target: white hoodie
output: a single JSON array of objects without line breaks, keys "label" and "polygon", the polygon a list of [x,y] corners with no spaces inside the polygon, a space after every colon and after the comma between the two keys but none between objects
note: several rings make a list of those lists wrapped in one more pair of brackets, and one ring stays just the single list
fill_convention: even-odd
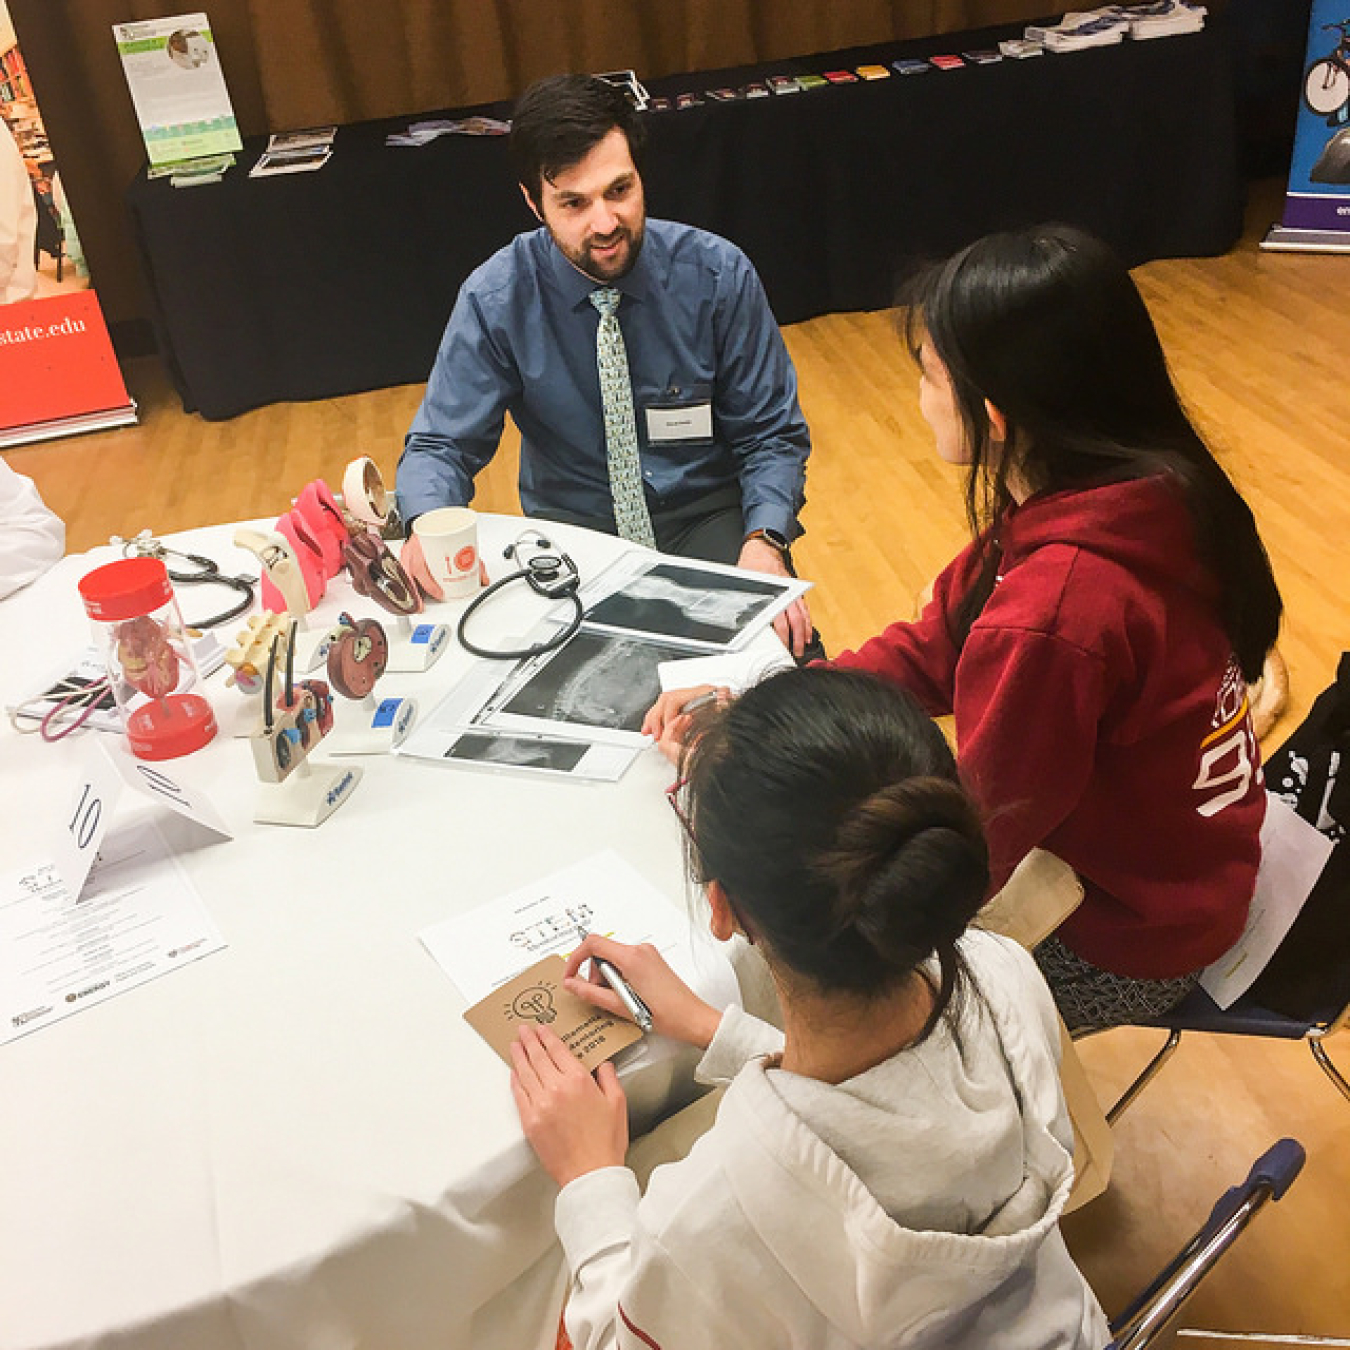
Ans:
[{"label": "white hoodie", "polygon": [[972,931],[962,945],[972,978],[954,1029],[950,1017],[925,1041],[837,1087],[767,1066],[761,1056],[781,1048],[782,1033],[735,1010],[728,1011],[698,1070],[704,1080],[722,1081],[736,1073],[713,1126],[683,1161],[657,1169],[643,1198],[629,1169],[609,1168],[578,1178],[559,1194],[555,1221],[573,1275],[565,1321],[576,1350],[787,1350],[791,1347],[991,1347],[997,1350],[1101,1350],[1110,1337],[1101,1308],[1063,1245],[1057,1223],[1072,1182],[1072,1135],[1058,1080],[1059,1033],[1050,996],[1030,956],[1008,939]]}]

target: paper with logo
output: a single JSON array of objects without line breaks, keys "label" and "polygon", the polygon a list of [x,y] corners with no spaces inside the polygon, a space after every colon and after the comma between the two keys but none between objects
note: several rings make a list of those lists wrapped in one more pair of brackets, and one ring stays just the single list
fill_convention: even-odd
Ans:
[{"label": "paper with logo", "polygon": [[687,917],[612,850],[606,850],[470,911],[441,921],[420,933],[422,943],[468,1001],[476,1002],[545,956],[566,957],[580,943],[582,931],[598,933],[628,944],[651,943],[692,983],[690,927]]},{"label": "paper with logo", "polygon": [[152,165],[227,153],[243,147],[206,13],[196,13],[113,25],[113,33]]},{"label": "paper with logo", "polygon": [[564,959],[555,955],[544,958],[464,1012],[464,1018],[506,1063],[510,1064],[510,1047],[524,1024],[550,1027],[585,1068],[592,1069],[641,1038],[642,1033],[632,1022],[609,1015],[563,988]]},{"label": "paper with logo", "polygon": [[109,833],[79,897],[72,897],[51,862],[41,862],[0,874],[0,1045],[100,1003],[227,945],[193,885],[151,822],[141,821]]}]

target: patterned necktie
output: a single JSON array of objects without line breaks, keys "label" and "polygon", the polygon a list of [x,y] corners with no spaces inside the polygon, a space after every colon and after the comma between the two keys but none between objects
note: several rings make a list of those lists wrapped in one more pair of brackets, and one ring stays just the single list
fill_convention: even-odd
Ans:
[{"label": "patterned necktie", "polygon": [[605,427],[608,472],[618,534],[623,539],[655,548],[655,539],[644,491],[630,377],[623,338],[616,312],[621,298],[620,292],[610,286],[591,292],[589,299],[600,315],[597,336],[597,359]]}]

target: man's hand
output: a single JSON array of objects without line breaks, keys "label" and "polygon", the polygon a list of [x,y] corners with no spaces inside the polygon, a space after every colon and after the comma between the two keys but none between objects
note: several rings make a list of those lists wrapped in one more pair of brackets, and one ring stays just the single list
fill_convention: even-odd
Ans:
[{"label": "man's hand", "polygon": [[420,540],[415,533],[409,535],[403,544],[399,555],[399,559],[404,569],[429,599],[439,601],[444,599],[443,591],[436,581],[432,578],[424,557]]},{"label": "man's hand", "polygon": [[[428,598],[435,601],[441,601],[445,598],[442,588],[432,577],[426,562],[420,540],[414,532],[404,542],[398,557],[404,568]],[[486,587],[489,583],[487,569],[480,556],[479,577],[480,585]]]},{"label": "man's hand", "polygon": [[[798,599],[774,620],[774,629],[795,658],[800,657],[811,639],[812,623],[804,597]],[[736,566],[748,570],[791,578],[782,554],[764,539],[752,538],[745,541]]]},{"label": "man's hand", "polygon": [[586,1173],[624,1163],[628,1140],[626,1100],[612,1063],[601,1063],[594,1076],[577,1061],[552,1029],[525,1023],[510,1050],[512,1062],[511,1087],[525,1133],[541,1163],[561,1188]]},{"label": "man's hand", "polygon": [[592,959],[588,978],[579,977],[579,968],[588,958],[599,957],[611,963],[627,980],[651,1011],[655,1032],[706,1050],[721,1020],[721,1013],[703,1000],[684,983],[652,944],[628,945],[591,933],[569,956],[564,974],[564,988],[616,1017],[630,1019],[621,999],[609,988]]}]

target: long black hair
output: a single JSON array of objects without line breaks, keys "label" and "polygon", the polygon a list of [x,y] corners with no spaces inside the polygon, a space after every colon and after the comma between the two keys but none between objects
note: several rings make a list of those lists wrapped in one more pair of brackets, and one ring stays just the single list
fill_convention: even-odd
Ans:
[{"label": "long black hair", "polygon": [[989,880],[988,852],[976,810],[960,784],[951,750],[934,722],[899,688],[859,672],[811,668],[777,674],[702,720],[684,762],[681,798],[690,871],[699,882],[719,881],[742,928],[766,949],[768,958],[823,992],[867,1000],[893,993],[920,965],[936,954],[941,978],[925,1035],[947,1009],[963,970],[956,942],[983,902]]},{"label": "long black hair", "polygon": [[[1106,244],[1074,226],[1049,225],[987,236],[903,285],[905,339],[916,360],[925,341],[950,375],[971,461],[966,488],[967,515],[983,556],[980,574],[956,612],[954,637],[963,643],[993,589],[999,560],[995,538],[999,522],[1013,502],[1010,478],[1037,494],[1160,475],[1168,475],[1183,493],[1193,520],[1199,554],[1221,584],[1221,619],[1245,678],[1256,679],[1278,630],[1283,603],[1251,511],[1191,423],[1178,397],[1150,314],[1126,267]],[[1006,440],[995,444],[985,400],[1006,418]]]}]

